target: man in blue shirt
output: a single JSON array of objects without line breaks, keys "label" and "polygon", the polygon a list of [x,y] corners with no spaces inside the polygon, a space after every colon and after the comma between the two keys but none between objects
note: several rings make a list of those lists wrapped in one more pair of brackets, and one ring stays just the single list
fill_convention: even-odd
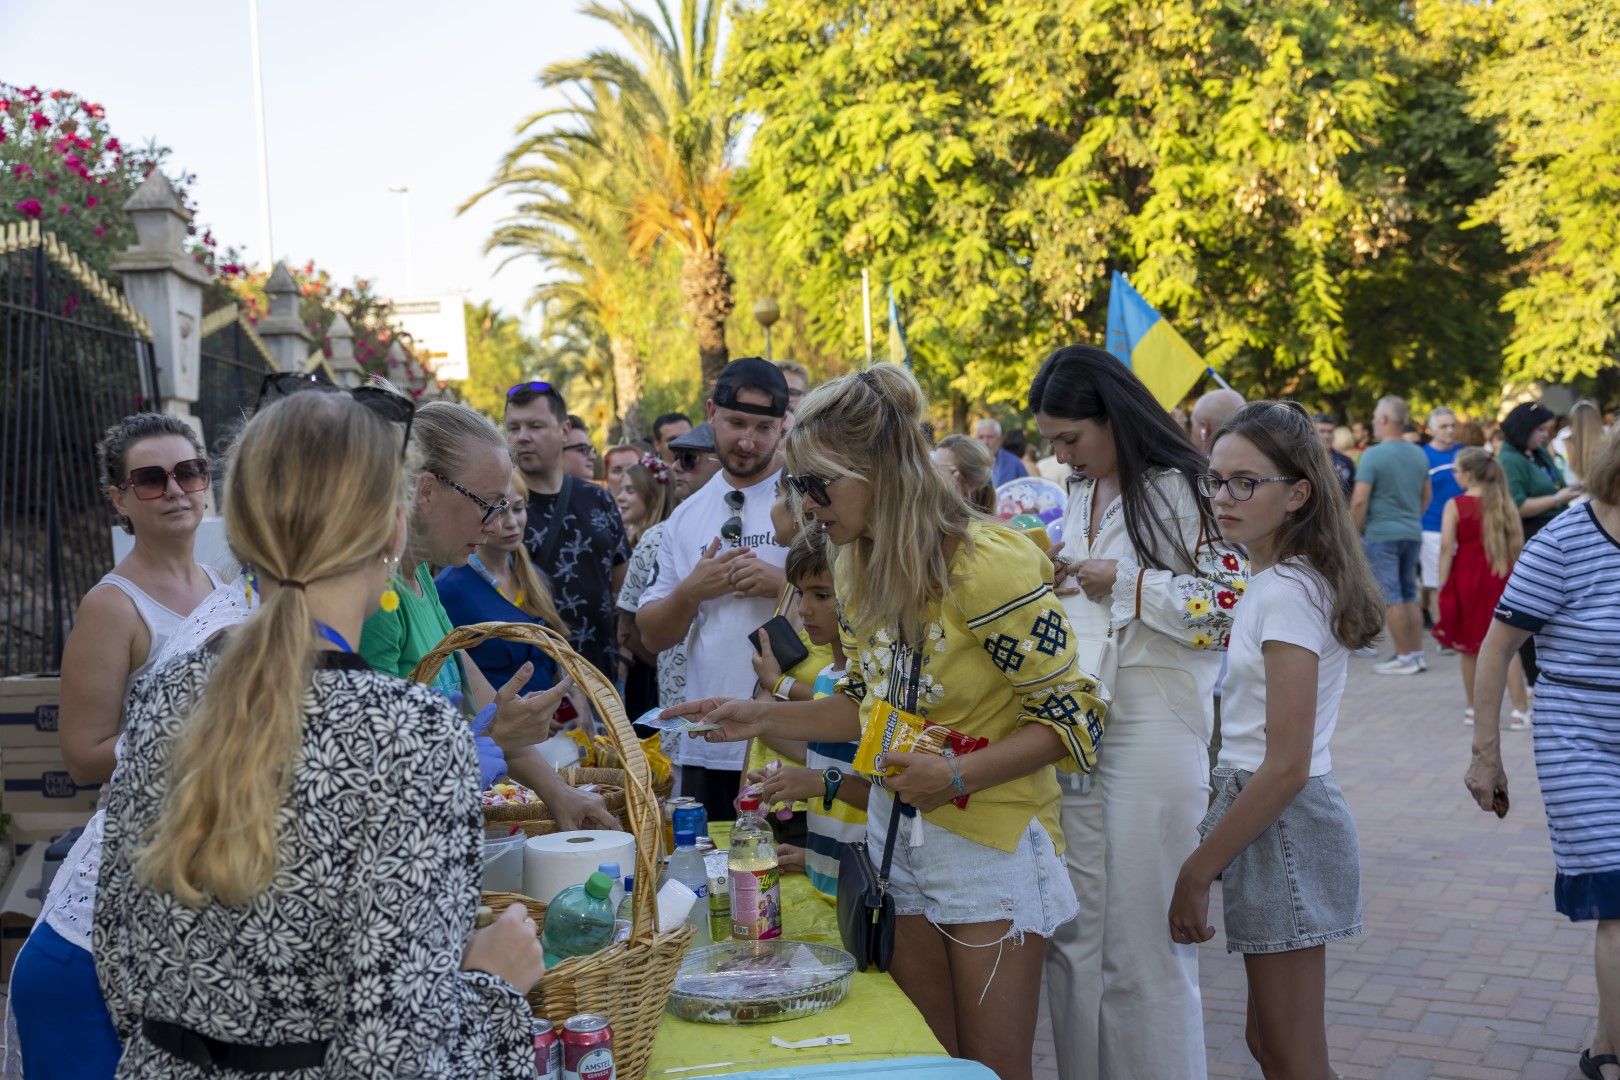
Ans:
[{"label": "man in blue shirt", "polygon": [[1455,440],[1457,418],[1450,408],[1438,407],[1430,412],[1426,425],[1431,441],[1422,447],[1428,459],[1432,497],[1422,519],[1422,544],[1420,558],[1420,576],[1424,594],[1424,604],[1430,625],[1438,618],[1439,576],[1438,572],[1443,512],[1446,504],[1462,490],[1455,477],[1454,463],[1459,447]]},{"label": "man in blue shirt", "polygon": [[975,425],[975,436],[991,453],[993,458],[992,483],[998,488],[1009,480],[1028,476],[1028,470],[1022,459],[1003,448],[1003,431],[998,421],[987,417]]}]

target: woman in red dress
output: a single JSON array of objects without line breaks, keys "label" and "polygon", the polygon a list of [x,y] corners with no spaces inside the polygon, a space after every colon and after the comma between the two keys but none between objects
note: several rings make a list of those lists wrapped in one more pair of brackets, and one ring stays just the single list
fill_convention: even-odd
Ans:
[{"label": "woman in red dress", "polygon": [[[1439,575],[1442,583],[1439,602],[1440,616],[1433,629],[1434,638],[1459,654],[1466,697],[1465,723],[1472,723],[1476,656],[1524,540],[1523,529],[1501,466],[1487,451],[1468,447],[1457,454],[1454,467],[1463,492],[1448,502],[1443,513]],[[1514,721],[1520,721],[1524,713],[1522,706],[1514,709]]]}]

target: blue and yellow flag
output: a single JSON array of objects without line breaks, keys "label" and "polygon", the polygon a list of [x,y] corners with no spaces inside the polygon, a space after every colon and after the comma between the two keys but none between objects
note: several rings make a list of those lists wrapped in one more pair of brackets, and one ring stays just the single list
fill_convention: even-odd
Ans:
[{"label": "blue and yellow flag", "polygon": [[888,346],[889,360],[894,363],[902,364],[909,370],[911,366],[911,360],[902,322],[892,286],[888,290]]},{"label": "blue and yellow flag", "polygon": [[1134,288],[1122,272],[1115,271],[1112,276],[1106,330],[1106,349],[1126,364],[1147,387],[1160,404],[1167,410],[1178,404],[1208,368],[1200,356]]}]

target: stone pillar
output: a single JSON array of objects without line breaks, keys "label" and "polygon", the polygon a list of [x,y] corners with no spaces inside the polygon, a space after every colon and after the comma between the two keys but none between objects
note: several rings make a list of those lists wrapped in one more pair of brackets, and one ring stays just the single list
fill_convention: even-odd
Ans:
[{"label": "stone pillar", "polygon": [[132,307],[145,317],[152,329],[161,410],[184,419],[206,439],[211,433],[203,432],[193,410],[200,390],[200,330],[203,290],[210,276],[184,248],[190,215],[162,171],[154,169],[124,206],[137,232],[137,242],[114,260],[111,267],[122,275],[125,295]]},{"label": "stone pillar", "polygon": [[338,386],[350,388],[359,387],[365,380],[365,372],[355,358],[353,330],[349,322],[341,313],[337,313],[326,332],[331,346],[331,355],[328,362]]},{"label": "stone pillar", "polygon": [[277,262],[265,286],[269,310],[268,315],[254,327],[283,372],[304,372],[311,349],[312,339],[303,322],[299,309],[299,288],[283,262]]}]

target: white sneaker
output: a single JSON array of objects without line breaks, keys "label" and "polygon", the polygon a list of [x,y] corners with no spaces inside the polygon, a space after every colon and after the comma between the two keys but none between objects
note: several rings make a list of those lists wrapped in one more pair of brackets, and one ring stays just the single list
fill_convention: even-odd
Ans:
[{"label": "white sneaker", "polygon": [[1509,731],[1516,731],[1526,730],[1532,726],[1532,714],[1529,710],[1523,711],[1514,708],[1510,714]]},{"label": "white sneaker", "polygon": [[1426,653],[1419,652],[1411,655],[1410,660],[1416,664],[1421,672],[1425,672],[1429,671],[1426,659]]},{"label": "white sneaker", "polygon": [[1475,710],[1471,707],[1465,709],[1464,714],[1463,723],[1467,726],[1474,726],[1475,720]]},{"label": "white sneaker", "polygon": [[1410,658],[1396,657],[1373,666],[1373,672],[1382,675],[1398,675],[1405,676],[1423,673],[1426,669],[1418,662]]}]

